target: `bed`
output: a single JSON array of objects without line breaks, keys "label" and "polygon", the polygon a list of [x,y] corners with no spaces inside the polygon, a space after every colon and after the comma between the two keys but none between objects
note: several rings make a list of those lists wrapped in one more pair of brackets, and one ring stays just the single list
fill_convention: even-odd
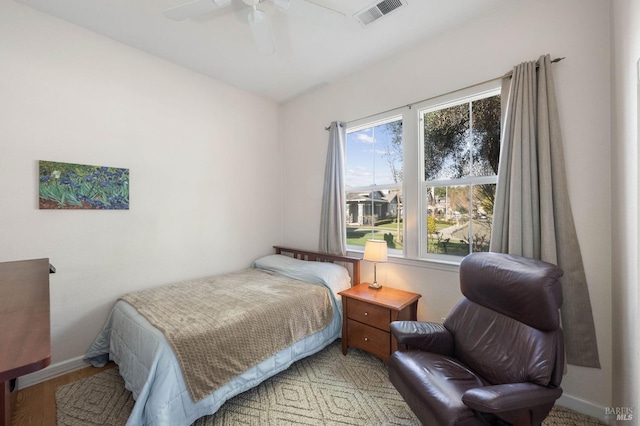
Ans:
[{"label": "bed", "polygon": [[[214,413],[229,399],[251,388],[288,367],[294,362],[321,350],[341,335],[342,303],[338,292],[359,283],[359,258],[336,256],[275,246],[276,253],[256,260],[251,268],[237,273],[219,275],[125,295],[116,302],[104,326],[85,355],[85,360],[96,366],[102,366],[111,360],[117,364],[127,389],[131,391],[136,402],[126,425],[168,426],[189,425],[199,418]],[[265,303],[277,294],[290,293],[295,299],[285,308]],[[204,324],[216,324],[217,331],[209,330]],[[182,305],[186,305],[189,311],[176,311]],[[242,333],[228,327],[244,327]],[[308,305],[313,312],[309,314],[302,305]],[[263,292],[254,297],[247,294],[258,291]],[[232,302],[226,301],[224,292],[230,295]],[[267,324],[278,328],[269,332]],[[251,297],[261,298],[258,304]]]}]

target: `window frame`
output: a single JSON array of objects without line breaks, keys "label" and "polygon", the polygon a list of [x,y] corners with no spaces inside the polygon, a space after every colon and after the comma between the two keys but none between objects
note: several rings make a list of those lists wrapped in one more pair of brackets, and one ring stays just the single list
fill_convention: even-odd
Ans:
[{"label": "window frame", "polygon": [[[497,184],[497,175],[479,176],[468,176],[456,179],[427,180],[424,175],[424,160],[425,144],[423,126],[423,114],[471,102],[500,94],[501,88],[500,80],[498,80],[467,88],[428,100],[415,105],[418,129],[420,166],[419,170],[420,176],[418,221],[420,225],[418,247],[420,259],[436,261],[452,261],[458,263],[465,257],[445,254],[428,253],[428,239],[427,222],[428,212],[426,206],[426,188],[431,187],[470,186],[484,184]],[[470,202],[472,202],[472,195],[470,195]]]},{"label": "window frame", "polygon": [[[392,121],[396,118],[401,118],[403,125],[402,139],[403,155],[403,180],[399,188],[403,197],[402,207],[403,250],[389,251],[389,257],[401,260],[427,262],[432,265],[456,266],[464,257],[431,253],[427,253],[427,214],[425,188],[429,186],[442,186],[484,184],[497,184],[497,175],[472,177],[459,179],[435,181],[426,181],[424,175],[424,132],[421,126],[422,114],[427,110],[431,111],[500,94],[501,80],[496,79],[425,100],[417,103],[398,108],[347,123],[346,132],[350,133],[358,130]],[[345,188],[345,193],[390,189],[396,189],[395,185],[375,185],[367,187]],[[364,247],[351,245],[347,245],[348,252],[363,253]],[[346,234],[346,223],[344,229]]]},{"label": "window frame", "polygon": [[[401,197],[404,199],[404,162],[405,158],[404,153],[404,133],[405,123],[404,119],[403,108],[399,108],[347,123],[346,134],[352,133],[369,128],[390,123],[394,121],[401,120],[403,124],[403,178],[401,183],[360,186],[347,188],[345,183],[345,200],[347,194],[351,193],[381,191],[390,190],[400,190]],[[405,216],[406,208],[403,200],[402,207],[402,224],[403,246],[403,250],[389,249],[389,256],[399,256],[404,257],[404,239],[406,235],[405,222]],[[353,252],[364,252],[364,246],[354,245],[347,244],[347,250]],[[348,158],[345,158],[345,166],[348,166]],[[344,228],[346,234],[347,225],[345,223]],[[373,232],[373,224],[372,226],[372,234]],[[347,149],[345,144],[345,150]]]}]

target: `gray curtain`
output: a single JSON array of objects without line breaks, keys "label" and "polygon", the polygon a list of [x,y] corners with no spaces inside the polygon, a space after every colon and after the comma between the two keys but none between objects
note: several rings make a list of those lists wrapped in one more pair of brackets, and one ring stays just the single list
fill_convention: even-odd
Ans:
[{"label": "gray curtain", "polygon": [[501,150],[495,201],[490,250],[540,259],[558,265],[564,272],[562,283],[564,301],[561,310],[567,360],[568,364],[600,368],[592,311],[583,263],[568,196],[561,136],[550,58],[547,54],[535,62],[524,63],[515,67],[512,76],[503,83],[502,97],[507,103],[502,130]]},{"label": "gray curtain", "polygon": [[329,137],[322,202],[319,247],[321,252],[340,255],[346,255],[345,210],[346,203],[345,196],[344,176],[345,170],[345,149],[346,125],[341,122],[332,122],[329,128]]}]

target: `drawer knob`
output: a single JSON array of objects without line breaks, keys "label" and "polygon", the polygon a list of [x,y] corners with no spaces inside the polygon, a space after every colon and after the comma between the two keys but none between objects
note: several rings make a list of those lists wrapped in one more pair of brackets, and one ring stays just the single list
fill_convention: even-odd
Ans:
[{"label": "drawer knob", "polygon": [[368,312],[364,312],[364,316],[368,316]]},{"label": "drawer knob", "polygon": [[368,340],[367,336],[366,338],[365,336],[364,341],[367,342]]}]

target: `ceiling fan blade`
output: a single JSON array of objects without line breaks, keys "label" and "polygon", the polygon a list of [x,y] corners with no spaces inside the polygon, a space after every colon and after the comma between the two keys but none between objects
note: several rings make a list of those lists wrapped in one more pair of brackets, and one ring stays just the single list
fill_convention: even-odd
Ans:
[{"label": "ceiling fan blade", "polygon": [[250,11],[248,15],[248,19],[250,26],[258,51],[265,55],[272,55],[275,51],[275,46],[273,37],[266,14],[254,6],[253,10]]},{"label": "ceiling fan blade", "polygon": [[231,0],[196,0],[174,7],[165,10],[164,13],[167,18],[178,21],[194,17],[217,10],[230,4]]},{"label": "ceiling fan blade", "polygon": [[317,4],[306,0],[274,0],[274,3],[277,9],[288,14],[300,17],[313,23],[323,26],[339,26],[345,24],[345,15],[340,12]]}]

